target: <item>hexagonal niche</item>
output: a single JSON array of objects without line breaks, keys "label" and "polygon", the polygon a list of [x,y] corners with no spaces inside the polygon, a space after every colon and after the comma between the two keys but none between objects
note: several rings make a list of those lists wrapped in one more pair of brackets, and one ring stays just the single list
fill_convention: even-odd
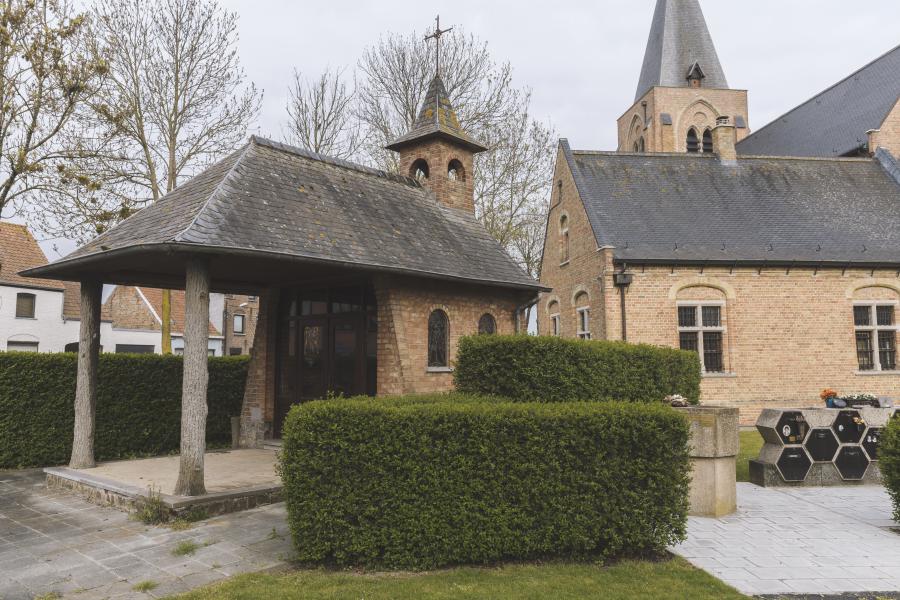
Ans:
[{"label": "hexagonal niche", "polygon": [[866,432],[863,438],[862,445],[871,461],[878,461],[878,448],[880,444],[880,437],[883,429],[879,427],[870,427]]},{"label": "hexagonal niche", "polygon": [[812,465],[812,462],[805,451],[801,446],[785,447],[777,461],[776,465],[782,477],[786,481],[804,481]]},{"label": "hexagonal niche", "polygon": [[831,429],[825,428],[816,428],[811,430],[805,442],[805,446],[811,458],[817,462],[832,462],[839,447],[839,443]]},{"label": "hexagonal niche", "polygon": [[798,411],[785,411],[779,418],[775,427],[775,432],[783,444],[801,444],[805,438],[809,430],[809,426],[804,415]]},{"label": "hexagonal niche", "polygon": [[840,450],[834,462],[841,476],[845,480],[861,480],[864,476],[870,462],[861,446],[844,446]]},{"label": "hexagonal niche", "polygon": [[835,420],[832,429],[840,442],[847,444],[855,444],[859,443],[865,431],[866,426],[864,421],[856,410],[841,410]]}]

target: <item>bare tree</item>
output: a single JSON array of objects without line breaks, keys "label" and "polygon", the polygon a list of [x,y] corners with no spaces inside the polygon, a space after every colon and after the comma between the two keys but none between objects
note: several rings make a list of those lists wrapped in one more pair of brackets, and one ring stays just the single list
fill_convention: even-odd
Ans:
[{"label": "bare tree", "polygon": [[[261,95],[252,83],[248,84],[237,54],[237,15],[221,9],[215,0],[163,0],[151,3],[141,0],[100,0],[93,12],[94,55],[105,57],[110,69],[102,89],[83,116],[84,131],[78,141],[89,150],[76,171],[91,174],[91,179],[105,184],[80,198],[61,198],[44,212],[43,229],[53,234],[87,238],[176,188],[179,182],[235,149],[258,114]],[[161,320],[163,352],[171,352],[170,293],[164,292]]]},{"label": "bare tree", "polygon": [[355,99],[355,93],[343,80],[343,69],[326,69],[317,79],[311,80],[303,77],[300,72],[295,70],[289,93],[289,100],[287,106],[288,119],[286,140],[316,153],[343,159],[352,159],[358,154],[362,142],[361,125],[352,113],[352,104]]},{"label": "bare tree", "polygon": [[71,5],[63,0],[6,0],[0,3],[0,216],[20,207],[24,199],[42,197],[46,193],[78,193],[77,187],[91,188],[95,185],[88,177],[67,177],[67,164],[81,149],[61,143],[78,106],[93,93],[107,66],[102,60],[96,60],[85,50],[86,16],[73,12]]}]

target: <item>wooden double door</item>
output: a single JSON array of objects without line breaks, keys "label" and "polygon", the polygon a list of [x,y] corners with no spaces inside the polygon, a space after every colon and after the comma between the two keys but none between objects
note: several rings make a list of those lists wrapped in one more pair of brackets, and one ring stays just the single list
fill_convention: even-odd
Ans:
[{"label": "wooden double door", "polygon": [[374,395],[376,387],[377,348],[377,323],[374,296],[366,286],[352,286],[309,292],[285,290],[279,310],[279,337],[277,347],[275,434],[280,436],[282,420],[292,405],[307,400],[338,396]]}]

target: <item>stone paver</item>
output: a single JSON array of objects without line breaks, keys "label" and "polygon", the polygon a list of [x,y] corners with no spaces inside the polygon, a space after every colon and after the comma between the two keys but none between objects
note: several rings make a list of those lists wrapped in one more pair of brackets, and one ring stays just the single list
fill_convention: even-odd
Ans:
[{"label": "stone paver", "polygon": [[[94,505],[66,492],[44,488],[44,474],[36,470],[10,472],[0,470],[0,600],[23,600],[51,592],[81,600],[160,597],[197,587],[237,573],[268,569],[282,564],[292,556],[283,503],[209,519],[185,531],[174,531],[168,528],[147,526],[129,519],[127,514],[116,509]],[[172,552],[178,542],[193,540],[199,547],[192,556],[176,557]],[[132,586],[147,579],[159,585],[149,593],[135,592]]]},{"label": "stone paver", "polygon": [[763,488],[747,483],[738,483],[738,512],[720,519],[689,517],[688,540],[672,549],[678,554],[746,594],[838,594],[852,592],[900,592],[900,533],[888,529],[899,525],[891,520],[891,504],[886,491],[879,486],[816,488]]}]

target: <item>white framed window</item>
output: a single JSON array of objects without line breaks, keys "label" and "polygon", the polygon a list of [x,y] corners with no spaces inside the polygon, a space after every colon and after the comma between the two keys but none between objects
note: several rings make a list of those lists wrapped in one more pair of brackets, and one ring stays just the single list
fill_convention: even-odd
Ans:
[{"label": "white framed window", "polygon": [[853,311],[856,347],[858,366],[860,371],[893,371],[897,369],[896,358],[896,302],[876,302],[854,303]]},{"label": "white framed window", "polygon": [[580,339],[589,340],[591,339],[590,326],[590,309],[587,307],[582,307],[577,309],[576,313],[577,319],[577,337]]},{"label": "white framed window", "polygon": [[236,334],[245,334],[245,315],[241,314],[235,314],[233,317],[233,332]]},{"label": "white framed window", "polygon": [[713,302],[699,302],[697,303],[677,303],[678,321],[679,347],[683,350],[697,352],[700,358],[702,373],[725,373],[724,356],[724,338],[725,328],[722,321],[722,315],[725,304]]},{"label": "white framed window", "polygon": [[558,337],[561,335],[560,318],[560,313],[550,314],[550,323],[551,335]]},{"label": "white framed window", "polygon": [[568,263],[570,259],[569,236],[569,222],[567,214],[563,214],[560,218],[559,223],[559,246],[560,264],[562,265]]}]

